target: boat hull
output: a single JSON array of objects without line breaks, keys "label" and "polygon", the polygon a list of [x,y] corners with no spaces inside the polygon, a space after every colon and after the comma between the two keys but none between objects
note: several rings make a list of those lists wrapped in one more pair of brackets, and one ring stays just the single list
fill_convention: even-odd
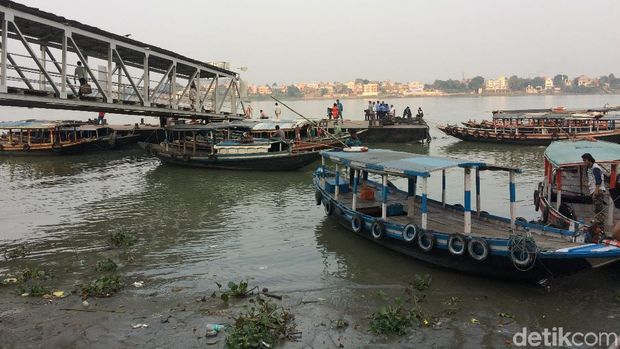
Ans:
[{"label": "boat hull", "polygon": [[554,142],[559,140],[576,139],[586,139],[593,138],[611,142],[620,143],[620,133],[608,133],[580,135],[569,137],[565,135],[559,135],[555,137],[548,135],[535,135],[534,137],[525,135],[525,137],[508,134],[499,137],[493,133],[488,134],[488,136],[481,132],[474,133],[475,129],[471,129],[471,131],[467,133],[457,131],[444,127],[439,127],[440,130],[446,134],[464,141],[485,143],[506,144],[528,145],[535,146],[547,146]]},{"label": "boat hull", "polygon": [[266,171],[287,171],[300,169],[314,162],[320,158],[319,152],[303,152],[280,154],[271,154],[247,156],[219,156],[215,155],[207,157],[177,156],[171,153],[159,152],[155,152],[155,155],[163,162],[176,165],[216,169],[241,170]]},{"label": "boat hull", "polygon": [[585,254],[581,257],[564,254],[550,254],[540,253],[535,262],[524,271],[517,268],[509,257],[506,240],[488,239],[491,251],[488,257],[482,261],[478,261],[470,257],[466,253],[460,256],[455,256],[449,252],[447,244],[449,234],[440,232],[428,231],[432,233],[435,241],[435,247],[428,252],[421,251],[416,241],[406,242],[402,237],[397,235],[404,228],[385,222],[386,230],[386,235],[376,240],[370,232],[372,221],[376,217],[363,216],[363,226],[360,232],[354,232],[352,221],[354,216],[360,214],[333,200],[330,194],[321,189],[320,182],[315,175],[315,187],[322,199],[323,205],[327,201],[334,205],[329,218],[337,219],[340,224],[353,234],[374,242],[379,245],[433,265],[461,272],[493,278],[519,281],[538,282],[542,280],[575,273],[619,261],[620,256],[616,255],[606,256],[602,258],[594,258]]}]

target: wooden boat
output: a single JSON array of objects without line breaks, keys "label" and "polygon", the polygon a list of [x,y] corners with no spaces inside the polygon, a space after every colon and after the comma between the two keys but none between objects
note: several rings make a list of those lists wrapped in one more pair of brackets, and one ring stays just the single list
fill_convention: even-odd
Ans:
[{"label": "wooden boat", "polygon": [[243,138],[219,140],[215,136],[223,130],[225,125],[178,125],[166,130],[166,140],[158,144],[138,143],[144,148],[164,162],[179,165],[219,169],[244,170],[276,171],[297,170],[319,159],[319,151],[293,151],[293,144],[289,141],[278,139],[256,139],[248,140]]},{"label": "wooden boat", "polygon": [[571,111],[559,108],[554,108],[549,110],[503,111],[494,111],[492,120],[477,121],[471,120],[460,125],[439,125],[438,128],[444,133],[466,141],[531,145],[549,145],[552,141],[572,139],[597,139],[620,142],[620,119],[618,115],[608,113],[619,110],[616,108],[593,109],[582,111]]},{"label": "wooden boat", "polygon": [[[298,120],[286,120],[279,122],[270,120],[252,121],[241,121],[210,123],[205,126],[212,128],[215,133],[219,131],[220,135],[214,135],[218,139],[227,139],[240,137],[242,133],[246,132],[250,133],[252,137],[261,139],[269,139],[274,133],[276,124],[284,132],[288,140],[292,140],[292,152],[303,152],[310,151],[325,150],[343,146],[343,143],[350,138],[350,133],[341,131],[326,135],[323,131],[318,131],[315,125],[305,120],[302,119]],[[361,134],[366,130],[360,130],[357,135]]]},{"label": "wooden boat", "polygon": [[[551,228],[515,217],[516,190],[514,178],[520,169],[495,166],[477,161],[435,157],[385,150],[370,150],[365,152],[322,151],[322,164],[314,173],[316,204],[324,206],[325,212],[355,234],[394,250],[432,264],[460,271],[492,277],[535,281],[597,267],[620,260],[620,248],[599,244],[586,244],[575,241],[573,231]],[[480,211],[480,173],[486,171],[508,171],[510,199],[510,219]],[[446,203],[445,197],[447,186],[445,173],[447,169],[462,170],[464,174],[464,206]],[[428,177],[438,173],[442,176],[442,200],[429,199],[427,193]],[[476,172],[476,212],[472,215],[471,202],[471,176]],[[405,178],[408,188],[400,189],[388,180],[393,177]],[[353,184],[343,178],[341,172],[343,167],[354,172]],[[326,168],[328,161],[336,164],[334,170]]]},{"label": "wooden boat", "polygon": [[590,227],[594,212],[591,198],[589,194],[587,173],[581,157],[584,153],[590,153],[607,174],[605,183],[608,213],[606,225],[604,231],[611,232],[614,222],[620,221],[620,186],[617,167],[620,162],[620,145],[602,141],[583,141],[564,141],[552,143],[545,151],[545,174],[544,179],[534,193],[534,203],[536,210],[541,212],[541,222],[547,225],[568,230],[582,239]]},{"label": "wooden boat", "polygon": [[89,151],[97,151],[109,149],[116,149],[128,144],[136,143],[139,136],[130,131],[118,131],[103,125],[94,125],[79,121],[60,121],[26,120],[13,122],[0,122],[0,155],[21,156],[31,156],[77,154]]}]

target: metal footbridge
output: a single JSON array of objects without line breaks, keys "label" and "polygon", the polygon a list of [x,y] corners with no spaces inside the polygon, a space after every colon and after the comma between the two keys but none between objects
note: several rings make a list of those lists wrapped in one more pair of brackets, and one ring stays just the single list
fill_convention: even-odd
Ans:
[{"label": "metal footbridge", "polygon": [[[22,107],[104,112],[133,115],[204,119],[214,121],[239,118],[237,111],[240,102],[240,75],[217,64],[210,64],[72,20],[11,1],[0,0],[1,31],[0,74],[0,105]],[[87,83],[92,86],[92,93],[79,97],[79,84],[74,81],[74,71],[78,61],[82,63],[87,73]]]}]

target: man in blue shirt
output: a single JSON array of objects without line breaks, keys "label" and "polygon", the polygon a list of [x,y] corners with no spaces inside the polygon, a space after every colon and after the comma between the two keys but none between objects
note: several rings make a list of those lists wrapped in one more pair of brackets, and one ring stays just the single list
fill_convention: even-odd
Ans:
[{"label": "man in blue shirt", "polygon": [[336,100],[337,106],[339,113],[338,115],[341,122],[343,121],[343,105],[338,99]]}]

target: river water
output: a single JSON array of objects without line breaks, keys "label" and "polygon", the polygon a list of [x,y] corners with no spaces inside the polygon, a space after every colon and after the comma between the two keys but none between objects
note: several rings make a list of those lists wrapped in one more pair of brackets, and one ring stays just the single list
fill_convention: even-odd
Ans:
[{"label": "river water", "polygon": [[[617,330],[620,306],[615,297],[620,291],[620,272],[616,266],[554,281],[549,292],[540,287],[479,278],[436,268],[392,252],[349,234],[315,204],[311,177],[316,164],[300,171],[275,173],[211,171],[165,165],[136,149],[92,155],[81,155],[59,158],[0,158],[0,251],[24,244],[29,252],[24,259],[0,262],[0,276],[14,271],[24,264],[39,264],[57,270],[56,286],[68,288],[92,276],[93,264],[107,254],[107,240],[111,232],[123,230],[135,233],[139,239],[131,259],[121,263],[124,274],[131,279],[146,280],[146,288],[127,291],[140,295],[182,287],[187,297],[216,289],[215,282],[223,283],[245,279],[283,294],[314,292],[341,315],[361,325],[349,334],[351,346],[361,346],[370,340],[365,331],[368,315],[380,302],[376,292],[381,290],[395,295],[418,275],[429,274],[432,278],[428,306],[439,309],[450,296],[460,299],[462,308],[439,334],[454,339],[438,341],[431,329],[411,342],[389,339],[377,344],[406,346],[410,343],[444,346],[503,346],[520,327],[542,328],[563,327],[570,331]],[[444,135],[432,126],[433,141],[429,144],[371,145],[417,153],[475,159],[524,169],[517,179],[518,215],[531,219],[538,217],[531,202],[532,192],[541,176],[543,147],[523,147],[466,143]],[[599,107],[605,104],[620,105],[620,96],[614,95],[590,96],[456,97],[390,99],[400,114],[406,105],[415,111],[421,105],[429,124],[490,117],[490,110],[563,106],[568,107]],[[482,209],[501,215],[508,214],[508,179],[506,174],[482,174]],[[60,119],[85,119],[94,116],[68,112],[0,108],[0,121],[33,118]],[[305,116],[323,116],[329,100],[286,102]],[[448,202],[462,202],[463,181],[460,173],[449,173]],[[344,118],[362,119],[367,100],[344,100]],[[252,102],[255,114],[262,108],[272,115],[273,102]],[[440,187],[438,179],[432,179],[429,184],[431,197],[437,197]],[[111,115],[110,123],[135,122],[136,118]],[[499,312],[514,315],[514,320],[504,326],[498,316]],[[293,114],[285,109],[283,118],[293,118]]]}]

